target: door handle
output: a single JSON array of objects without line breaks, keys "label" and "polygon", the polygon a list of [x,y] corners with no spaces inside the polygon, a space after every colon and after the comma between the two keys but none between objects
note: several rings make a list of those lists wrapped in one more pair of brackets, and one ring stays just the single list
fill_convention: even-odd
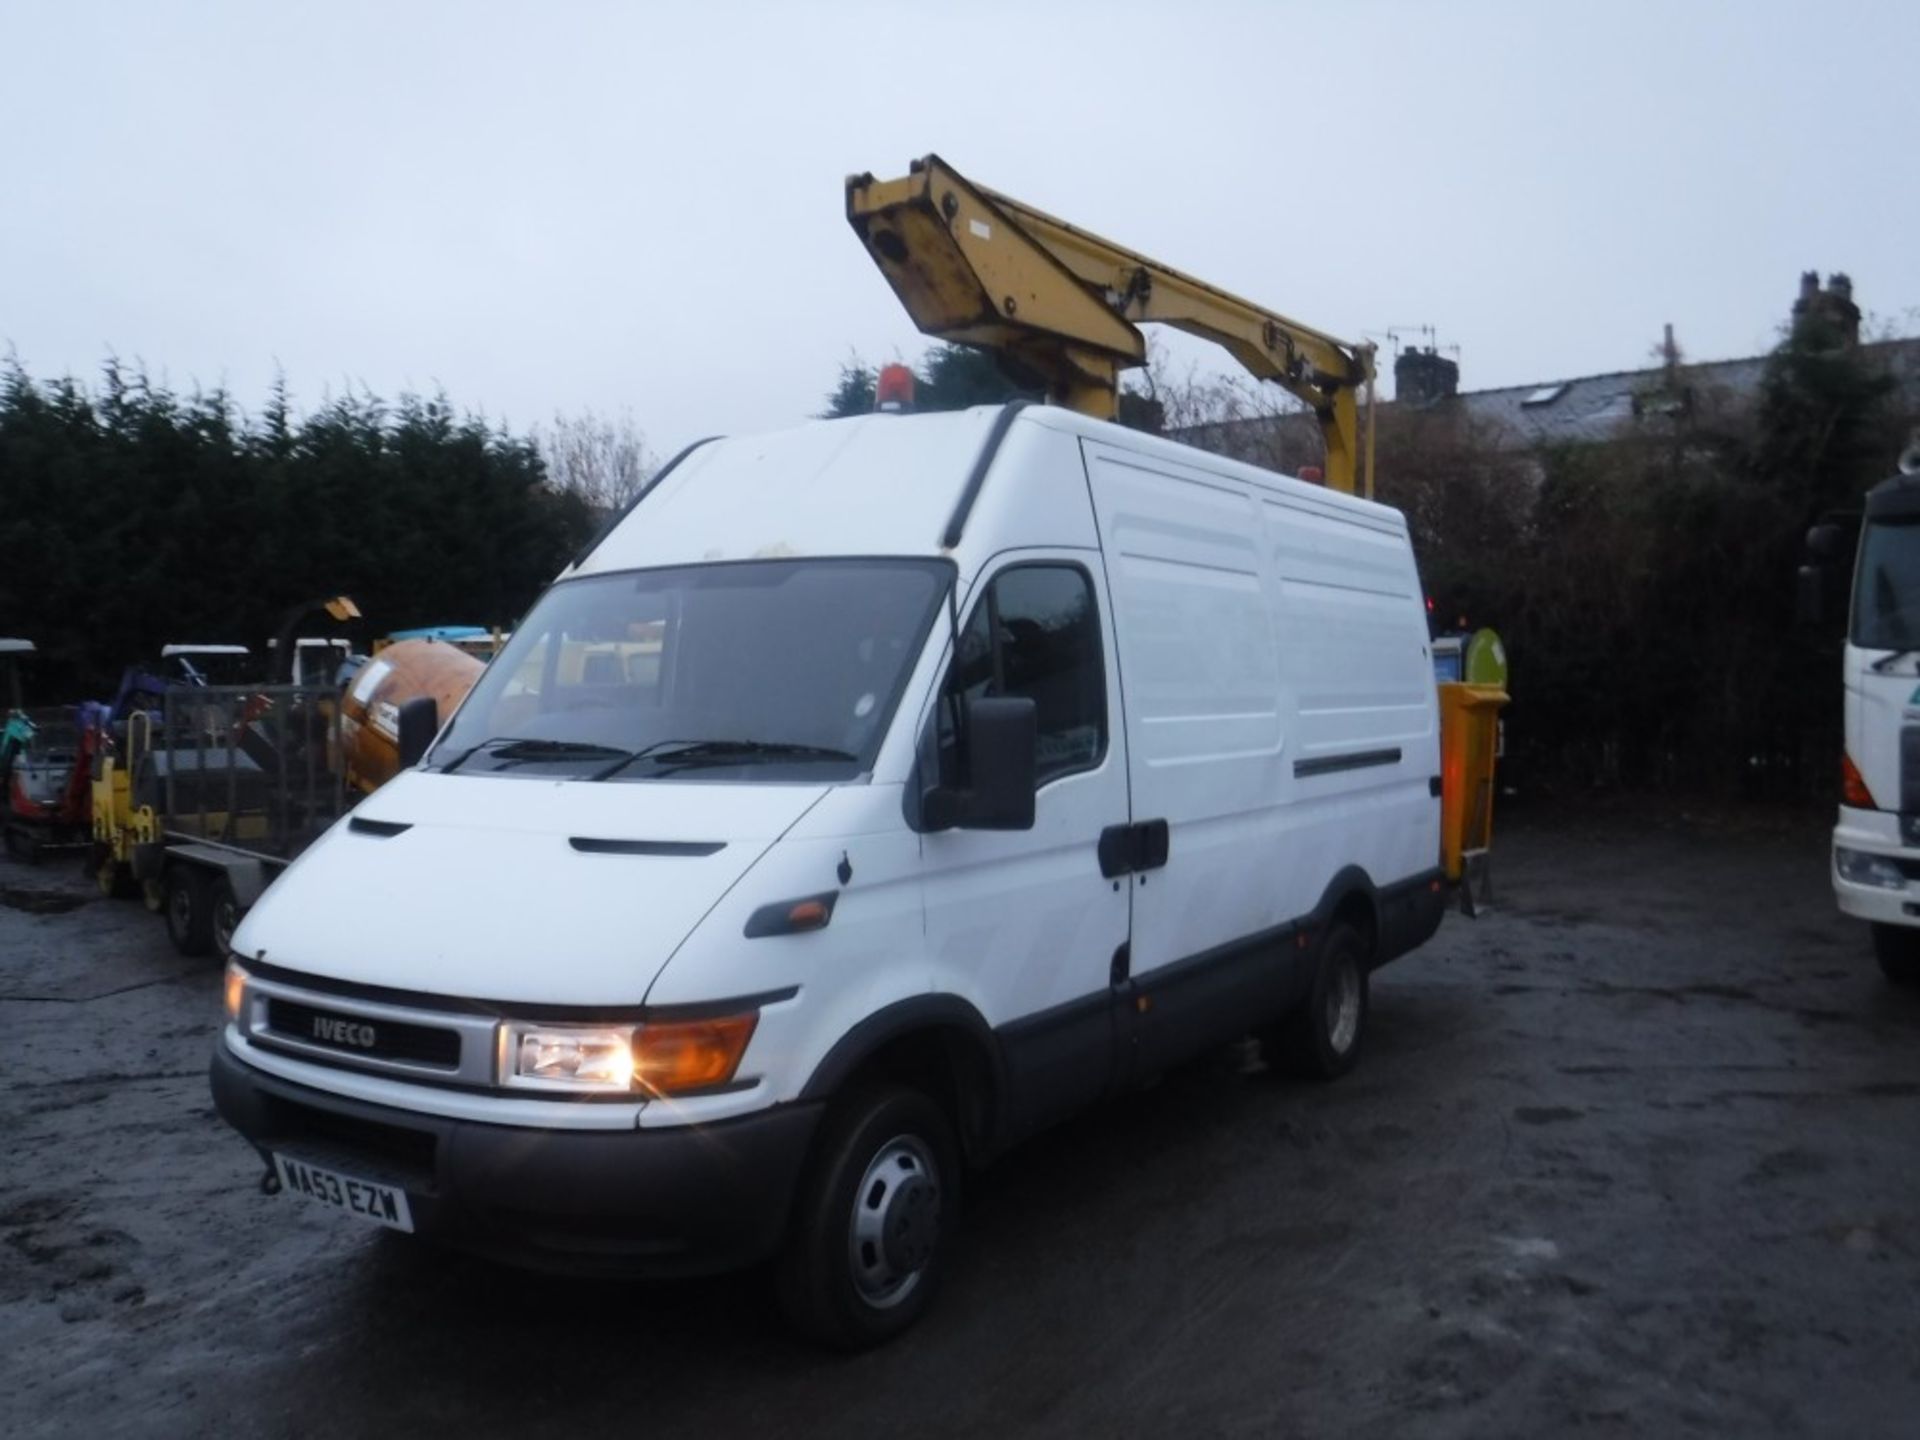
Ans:
[{"label": "door handle", "polygon": [[1162,867],[1167,863],[1170,849],[1170,827],[1165,818],[1128,824],[1108,826],[1100,834],[1097,850],[1102,877],[1109,879]]}]

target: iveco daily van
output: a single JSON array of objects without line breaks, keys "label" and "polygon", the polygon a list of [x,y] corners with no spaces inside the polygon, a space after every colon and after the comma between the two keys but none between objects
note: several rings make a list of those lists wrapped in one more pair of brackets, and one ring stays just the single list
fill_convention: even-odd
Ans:
[{"label": "iveco daily van", "polygon": [[263,1152],[266,1185],[507,1260],[606,1271],[695,1273],[773,1260],[783,1301],[804,1330],[846,1346],[885,1339],[926,1309],[948,1254],[961,1173],[1044,1126],[1235,1036],[1259,1032],[1276,1062],[1328,1079],[1354,1063],[1368,1015],[1369,972],[1430,936],[1442,912],[1436,700],[1422,597],[1404,518],[1392,509],[1055,408],[850,418],[694,447],[540,598],[440,734],[409,712],[424,759],[361,804],[275,882],[238,930],[211,1083],[221,1113]]}]

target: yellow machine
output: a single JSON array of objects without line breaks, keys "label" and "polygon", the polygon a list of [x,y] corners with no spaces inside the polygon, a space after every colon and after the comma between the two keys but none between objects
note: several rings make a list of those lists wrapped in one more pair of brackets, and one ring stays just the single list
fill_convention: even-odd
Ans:
[{"label": "yellow machine", "polygon": [[432,695],[442,717],[452,714],[485,667],[483,661],[458,644],[434,639],[402,639],[382,646],[348,686],[342,704],[339,741],[340,758],[347,785],[357,795],[369,794],[399,771],[398,721],[399,707],[417,696]]},{"label": "yellow machine", "polygon": [[881,181],[866,173],[846,180],[847,218],[920,330],[937,338],[987,348],[1040,378],[1053,402],[1109,420],[1117,414],[1119,372],[1146,363],[1146,344],[1138,324],[1162,323],[1223,345],[1250,373],[1281,385],[1314,410],[1326,441],[1325,481],[1332,489],[1372,496],[1374,347],[1343,341],[1253,304],[965,179],[937,156],[913,162],[905,178]]}]

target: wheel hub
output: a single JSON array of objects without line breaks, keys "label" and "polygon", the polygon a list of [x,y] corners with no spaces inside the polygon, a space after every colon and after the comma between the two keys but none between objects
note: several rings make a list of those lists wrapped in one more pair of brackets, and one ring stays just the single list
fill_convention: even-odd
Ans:
[{"label": "wheel hub", "polygon": [[1343,1055],[1352,1047],[1358,1031],[1360,1015],[1360,982],[1357,968],[1351,960],[1344,960],[1335,967],[1329,979],[1326,998],[1326,1026],[1329,1044],[1335,1053]]},{"label": "wheel hub", "polygon": [[937,1234],[938,1193],[924,1177],[916,1175],[905,1180],[894,1190],[884,1223],[883,1245],[887,1259],[897,1270],[910,1271],[921,1269],[931,1256]]},{"label": "wheel hub", "polygon": [[941,1184],[929,1149],[918,1136],[906,1135],[891,1140],[876,1152],[855,1192],[849,1239],[853,1277],[863,1300],[877,1308],[888,1308],[902,1301],[918,1284],[940,1241]]}]

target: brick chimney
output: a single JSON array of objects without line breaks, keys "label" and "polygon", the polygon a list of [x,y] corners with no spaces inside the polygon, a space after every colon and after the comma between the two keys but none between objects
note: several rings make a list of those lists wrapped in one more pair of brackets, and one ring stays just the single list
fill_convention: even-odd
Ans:
[{"label": "brick chimney", "polygon": [[1799,294],[1791,309],[1794,327],[1811,318],[1830,326],[1837,335],[1841,348],[1852,349],[1858,345],[1861,311],[1853,301],[1851,280],[1846,274],[1837,272],[1829,276],[1825,287],[1821,287],[1818,271],[1807,271],[1802,273]]},{"label": "brick chimney", "polygon": [[1401,352],[1395,359],[1394,372],[1396,402],[1416,408],[1427,408],[1454,397],[1458,391],[1459,368],[1457,363],[1437,353],[1436,348],[1412,346]]}]

